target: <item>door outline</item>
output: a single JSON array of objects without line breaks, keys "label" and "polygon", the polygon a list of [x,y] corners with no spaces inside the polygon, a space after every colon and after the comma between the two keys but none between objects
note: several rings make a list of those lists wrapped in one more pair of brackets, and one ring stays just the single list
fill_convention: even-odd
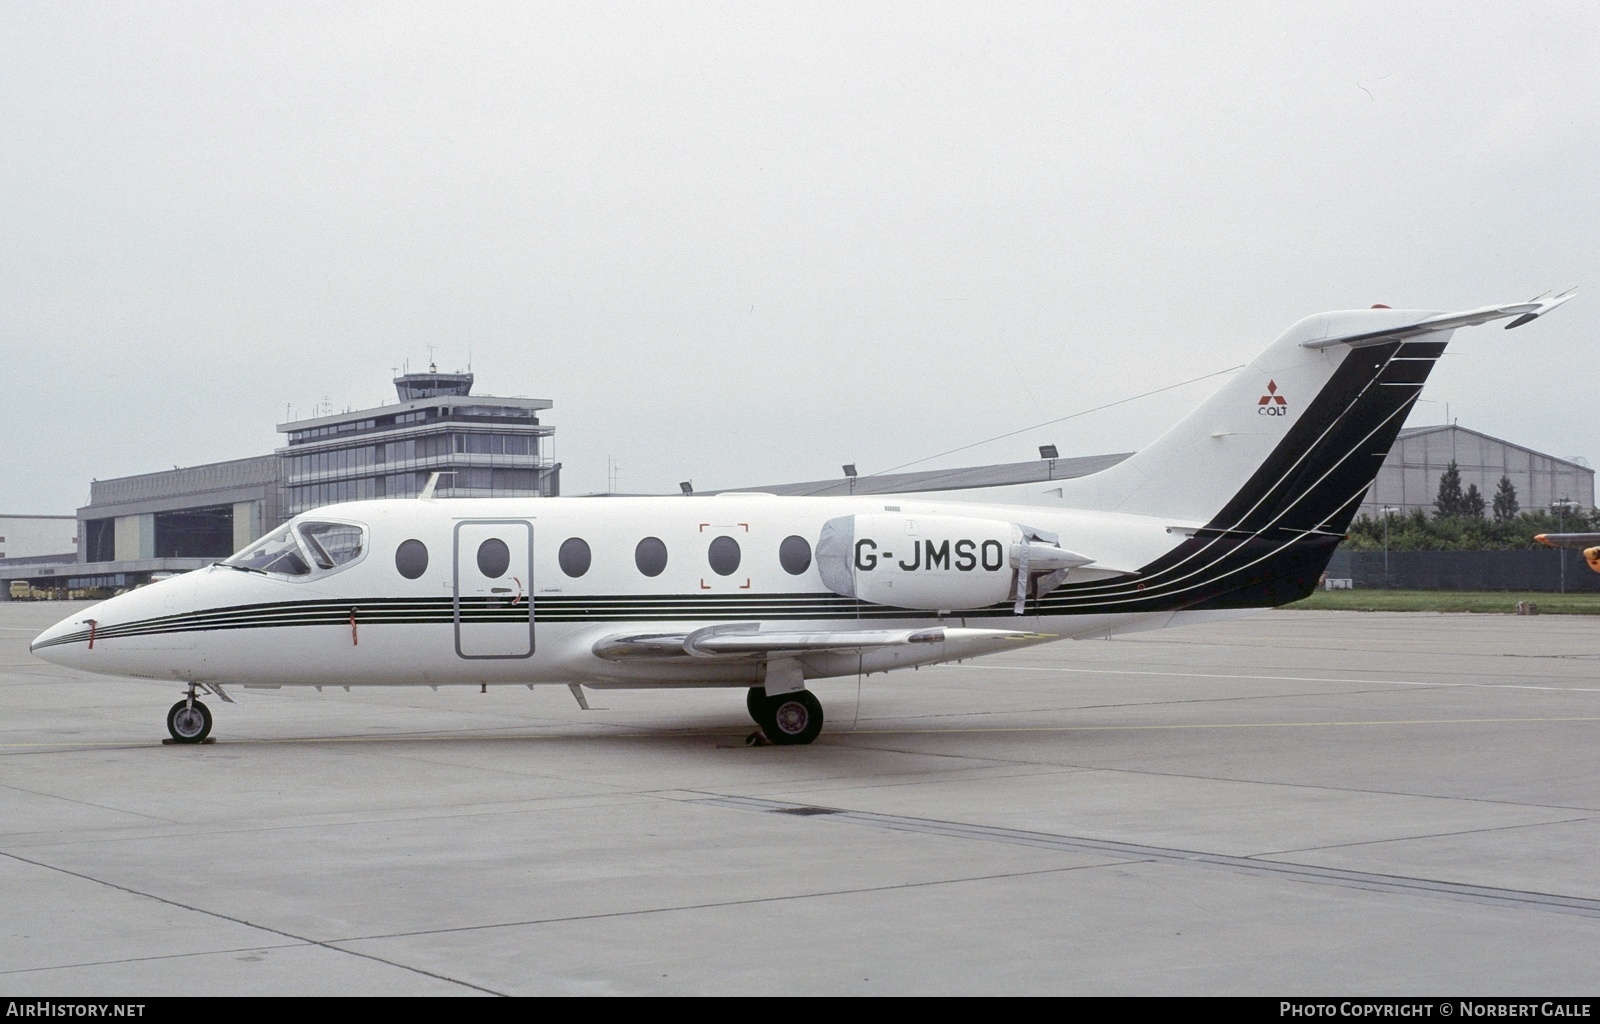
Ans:
[{"label": "door outline", "polygon": [[[532,658],[535,649],[533,579],[534,530],[531,521],[520,519],[456,519],[453,535],[452,582],[452,597],[455,651],[460,658],[472,660],[511,660]],[[526,565],[510,565],[506,574],[513,577],[520,576],[522,594],[520,600],[526,604],[528,633],[526,652],[509,654],[468,654],[462,650],[461,577],[461,530],[469,526],[497,526],[507,528],[507,533],[519,528],[526,532]],[[507,620],[512,623],[520,623],[520,618]]]}]

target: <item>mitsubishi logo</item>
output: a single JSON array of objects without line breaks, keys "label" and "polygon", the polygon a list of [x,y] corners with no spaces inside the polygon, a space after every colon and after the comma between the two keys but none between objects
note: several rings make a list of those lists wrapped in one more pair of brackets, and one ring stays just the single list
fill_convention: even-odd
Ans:
[{"label": "mitsubishi logo", "polygon": [[1286,415],[1287,400],[1277,393],[1275,381],[1268,380],[1267,393],[1261,397],[1258,403],[1258,414],[1263,415],[1281,416]]}]

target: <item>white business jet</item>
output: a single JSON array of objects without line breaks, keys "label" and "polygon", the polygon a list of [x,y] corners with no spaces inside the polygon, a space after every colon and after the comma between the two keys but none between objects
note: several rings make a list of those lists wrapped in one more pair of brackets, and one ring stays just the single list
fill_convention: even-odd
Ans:
[{"label": "white business jet", "polygon": [[187,690],[166,719],[173,740],[200,743],[213,727],[200,691],[230,702],[228,687],[561,684],[586,706],[584,688],[733,687],[746,689],[748,712],[774,744],[809,744],[821,732],[824,714],[807,681],[952,661],[1064,638],[1094,637],[1229,616],[1298,600],[1313,590],[1454,329],[1504,318],[1523,325],[1572,297],[1567,294],[1455,313],[1378,308],[1313,315],[1293,326],[1210,399],[1150,446],[1099,474],[1013,489],[1009,495],[789,497],[744,493],[713,496],[379,500],[332,505],[303,514],[223,562],[94,605],[41,633],[30,650],[50,662],[107,675],[176,681]]}]

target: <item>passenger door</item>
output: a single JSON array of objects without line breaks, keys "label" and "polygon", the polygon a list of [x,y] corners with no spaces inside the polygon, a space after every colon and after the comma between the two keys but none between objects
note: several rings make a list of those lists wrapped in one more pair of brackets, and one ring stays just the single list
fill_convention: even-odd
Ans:
[{"label": "passenger door", "polygon": [[530,658],[534,649],[534,632],[532,562],[533,524],[519,520],[460,520],[455,525],[453,592],[456,654],[468,659]]}]

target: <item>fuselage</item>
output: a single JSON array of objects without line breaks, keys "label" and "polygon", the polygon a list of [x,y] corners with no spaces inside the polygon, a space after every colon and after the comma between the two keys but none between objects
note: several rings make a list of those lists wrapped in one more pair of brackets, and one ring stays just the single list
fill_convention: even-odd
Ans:
[{"label": "fuselage", "polygon": [[[1185,541],[1189,527],[1143,516],[1064,509],[872,498],[804,498],[730,494],[704,497],[385,500],[333,505],[298,516],[287,529],[314,527],[324,539],[359,529],[358,549],[327,569],[307,565],[304,540],[275,563],[273,553],[228,561],[103,601],[53,627],[33,643],[36,655],[81,669],[124,677],[252,686],[317,685],[582,684],[592,686],[755,685],[762,678],[759,660],[700,658],[612,659],[596,654],[597,643],[620,634],[683,634],[715,623],[757,623],[762,630],[862,631],[940,626],[997,627],[1028,636],[804,655],[806,678],[873,672],[958,658],[1059,638],[1093,636],[1166,624],[1187,602],[1180,595],[1158,607],[1142,598],[1130,567],[1145,566]],[[981,536],[943,535],[927,526],[937,523],[1024,524],[1059,536],[1061,547],[1094,551],[1091,564],[1066,572],[1065,594],[1099,585],[1106,599],[1052,610],[1048,597],[1015,603],[1015,555]],[[856,538],[850,554],[858,578],[946,579],[951,608],[904,607],[840,595],[823,581],[816,546],[826,524],[844,517],[880,524],[883,536]]]}]

